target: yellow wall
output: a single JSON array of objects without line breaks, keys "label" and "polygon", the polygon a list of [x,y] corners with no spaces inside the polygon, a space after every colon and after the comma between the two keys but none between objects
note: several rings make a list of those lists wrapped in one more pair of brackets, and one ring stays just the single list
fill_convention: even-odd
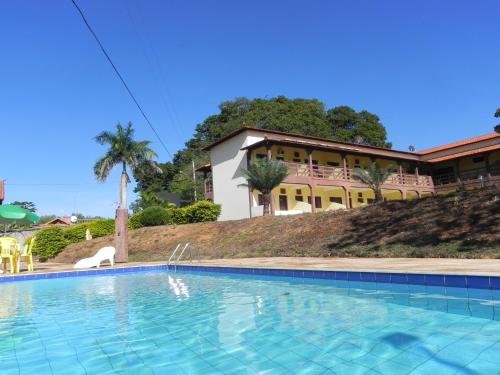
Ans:
[{"label": "yellow wall", "polygon": [[[308,155],[306,150],[296,147],[280,146],[272,145],[271,150],[272,158],[283,157],[285,162],[294,162],[294,159],[299,159],[301,163],[308,163]],[[341,154],[336,152],[332,152],[313,150],[312,155],[312,159],[317,161],[319,165],[329,165],[329,163],[338,163],[339,167],[343,167]],[[348,168],[353,168],[357,165],[356,161],[358,161],[361,167],[368,167],[372,162],[372,158],[364,156],[347,155]],[[376,162],[380,164],[382,167],[397,166],[397,162],[395,160],[383,159],[376,159]],[[266,148],[262,146],[252,151],[252,160],[257,158],[257,154],[267,155]],[[294,154],[298,152],[298,156]],[[282,154],[277,152],[282,151]]]}]

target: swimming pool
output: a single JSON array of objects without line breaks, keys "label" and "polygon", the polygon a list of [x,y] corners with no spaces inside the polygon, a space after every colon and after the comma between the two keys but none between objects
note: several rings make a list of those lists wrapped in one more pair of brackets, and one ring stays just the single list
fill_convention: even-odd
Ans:
[{"label": "swimming pool", "polygon": [[0,374],[326,374],[498,374],[500,370],[500,294],[498,290],[334,280],[318,280],[299,278],[158,270],[114,275],[92,276],[0,283]]}]

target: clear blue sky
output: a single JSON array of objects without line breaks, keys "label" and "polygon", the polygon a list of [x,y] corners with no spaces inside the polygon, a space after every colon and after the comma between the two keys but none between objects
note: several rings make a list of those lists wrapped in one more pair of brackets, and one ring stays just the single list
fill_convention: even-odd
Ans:
[{"label": "clear blue sky", "polygon": [[[468,1],[372,1],[292,1],[177,0],[166,1],[114,0],[104,1],[79,0],[80,5],[172,153],[179,149],[192,134],[196,124],[217,111],[220,101],[240,96],[261,97],[281,95],[320,99],[328,106],[345,105],[374,112],[381,117],[395,148],[406,149],[411,143],[420,149],[492,131],[494,110],[500,105],[500,2],[496,0]],[[8,179],[7,200],[30,200],[37,204],[40,213],[68,214],[73,211],[111,216],[118,194],[118,174],[114,173],[106,184],[95,183],[91,166],[104,150],[91,139],[103,129],[112,129],[117,121],[135,123],[138,139],[155,139],[85,27],[69,0],[27,1],[2,1],[0,5],[0,127],[3,141],[0,150],[0,178]],[[158,143],[153,143],[162,161],[170,159]]]}]

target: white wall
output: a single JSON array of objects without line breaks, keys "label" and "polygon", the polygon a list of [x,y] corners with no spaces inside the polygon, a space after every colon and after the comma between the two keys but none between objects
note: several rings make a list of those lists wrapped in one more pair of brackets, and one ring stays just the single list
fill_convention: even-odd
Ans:
[{"label": "white wall", "polygon": [[263,139],[262,135],[251,131],[247,130],[213,147],[210,152],[212,170],[214,202],[222,205],[222,210],[219,221],[241,219],[250,217],[249,199],[247,182],[241,170],[247,168],[247,152],[241,148],[257,142]]}]

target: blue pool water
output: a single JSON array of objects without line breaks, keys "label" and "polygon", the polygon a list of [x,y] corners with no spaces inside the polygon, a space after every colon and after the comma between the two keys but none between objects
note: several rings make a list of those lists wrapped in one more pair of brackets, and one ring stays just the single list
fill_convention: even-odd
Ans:
[{"label": "blue pool water", "polygon": [[331,280],[319,280],[163,271],[154,271],[107,276],[94,276],[6,283],[0,285],[0,374],[289,374],[500,374],[500,291]]}]

